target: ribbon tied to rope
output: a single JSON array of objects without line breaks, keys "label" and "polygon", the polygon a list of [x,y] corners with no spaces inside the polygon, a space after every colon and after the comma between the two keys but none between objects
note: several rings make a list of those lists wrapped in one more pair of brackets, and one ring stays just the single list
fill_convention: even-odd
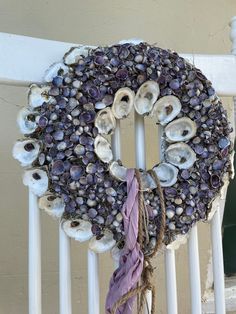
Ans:
[{"label": "ribbon tied to rope", "polygon": [[[155,291],[154,287],[151,283],[153,268],[151,264],[150,259],[156,252],[163,238],[165,222],[165,211],[163,195],[157,176],[152,172],[150,173],[157,184],[157,189],[160,197],[162,214],[161,217],[161,228],[157,240],[156,246],[151,254],[145,256],[143,252],[143,244],[145,237],[143,234],[143,226],[146,220],[145,207],[143,196],[139,171],[134,169],[127,169],[127,198],[122,209],[125,237],[125,245],[121,253],[119,262],[119,266],[112,276],[106,301],[106,314],[132,314],[133,304],[137,295],[138,297],[138,309],[140,314],[142,310],[146,299],[145,292],[150,289],[152,293],[152,304],[151,313],[155,313]],[[140,280],[142,281],[140,285]]]}]

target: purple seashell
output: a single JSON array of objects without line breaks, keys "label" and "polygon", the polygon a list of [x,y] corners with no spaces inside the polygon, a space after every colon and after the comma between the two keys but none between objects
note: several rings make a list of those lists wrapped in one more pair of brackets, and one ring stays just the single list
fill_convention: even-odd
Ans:
[{"label": "purple seashell", "polygon": [[103,56],[96,56],[94,60],[94,63],[99,66],[103,65],[105,62],[105,60]]},{"label": "purple seashell", "polygon": [[78,143],[79,141],[79,135],[78,135],[74,133],[70,136],[70,141],[74,143]]},{"label": "purple seashell", "polygon": [[106,219],[105,224],[107,226],[111,225],[114,220],[114,216],[112,215],[108,215]]},{"label": "purple seashell", "polygon": [[225,148],[222,150],[221,150],[220,154],[222,158],[224,158],[228,156],[229,150],[227,146],[226,148]]},{"label": "purple seashell", "polygon": [[120,64],[120,60],[119,59],[114,57],[114,59],[113,57],[110,61],[110,64],[115,67],[116,67]]},{"label": "purple seashell", "polygon": [[47,144],[51,144],[53,141],[53,137],[49,134],[47,133],[46,135],[45,133],[44,140],[46,143]]},{"label": "purple seashell", "polygon": [[47,132],[45,133],[49,133],[53,132],[54,128],[53,125],[48,125],[45,130]]},{"label": "purple seashell", "polygon": [[185,210],[186,214],[186,215],[191,216],[194,212],[194,208],[191,206],[187,206]]},{"label": "purple seashell", "polygon": [[214,122],[213,119],[207,119],[206,122],[206,124],[208,127],[213,126]]},{"label": "purple seashell", "polygon": [[125,69],[119,69],[116,73],[116,78],[123,81],[127,79],[128,77],[128,71]]},{"label": "purple seashell", "polygon": [[70,204],[66,204],[65,207],[65,212],[71,213],[74,212],[74,206],[73,208]]},{"label": "purple seashell", "polygon": [[121,59],[125,59],[129,56],[130,52],[127,48],[123,47],[122,47],[119,52],[119,56]]},{"label": "purple seashell", "polygon": [[41,128],[45,128],[46,127],[48,123],[48,119],[44,116],[40,116],[38,123],[38,126]]},{"label": "purple seashell", "polygon": [[201,184],[200,185],[200,190],[205,191],[209,189],[208,185],[204,183],[203,183]]},{"label": "purple seashell", "polygon": [[94,182],[94,176],[91,174],[89,174],[86,176],[87,180],[88,185],[89,184],[93,184]]},{"label": "purple seashell", "polygon": [[226,137],[222,137],[218,142],[218,144],[219,148],[223,149],[229,146],[230,144],[230,142],[228,138]]},{"label": "purple seashell", "polygon": [[83,205],[84,203],[83,197],[77,197],[76,199],[76,203],[79,205]]},{"label": "purple seashell", "polygon": [[177,193],[176,189],[171,187],[166,187],[168,188],[164,188],[164,192],[166,196],[171,197],[173,197],[177,195]]},{"label": "purple seashell", "polygon": [[215,92],[214,88],[210,87],[208,89],[208,95],[211,96],[215,94]]},{"label": "purple seashell", "polygon": [[57,160],[53,162],[52,167],[52,174],[55,175],[59,175],[63,174],[65,170],[64,165],[62,160]]},{"label": "purple seashell", "polygon": [[202,145],[198,144],[193,147],[193,148],[196,153],[196,154],[200,155],[203,154],[204,150],[204,147]]},{"label": "purple seashell", "polygon": [[208,181],[210,177],[209,173],[206,171],[202,171],[201,174],[201,178],[206,181]]},{"label": "purple seashell", "polygon": [[212,165],[213,170],[217,170],[215,171],[220,170],[223,168],[224,164],[225,163],[221,160],[215,160]]},{"label": "purple seashell", "polygon": [[90,163],[89,163],[86,168],[86,172],[92,174],[96,173],[97,169],[97,168],[96,164]]},{"label": "purple seashell", "polygon": [[76,181],[78,181],[82,175],[83,173],[83,168],[81,166],[73,165],[70,169],[70,174],[72,179]]},{"label": "purple seashell", "polygon": [[68,160],[66,160],[62,163],[64,164],[64,169],[67,171],[70,169],[71,165],[70,161]]},{"label": "purple seashell", "polygon": [[203,153],[201,155],[202,158],[208,158],[209,157],[209,153],[207,149],[204,149]]},{"label": "purple seashell", "polygon": [[81,113],[79,117],[79,118],[81,122],[90,123],[94,121],[95,117],[95,115],[96,115],[94,111],[85,111]]},{"label": "purple seashell", "polygon": [[93,224],[91,228],[92,233],[97,236],[101,234],[101,229],[99,225],[97,224]]},{"label": "purple seashell", "polygon": [[170,81],[169,85],[171,89],[175,90],[180,88],[180,83],[178,79],[174,79]]},{"label": "purple seashell", "polygon": [[198,97],[196,96],[195,96],[191,98],[190,101],[190,105],[194,107],[198,105],[199,105],[200,101]]},{"label": "purple seashell", "polygon": [[94,218],[97,216],[97,212],[95,208],[90,208],[88,212],[88,216],[93,219]]},{"label": "purple seashell", "polygon": [[90,161],[88,157],[87,156],[83,156],[82,161],[84,165],[88,165]]},{"label": "purple seashell", "polygon": [[100,95],[100,92],[97,86],[93,85],[94,86],[90,86],[88,90],[88,92],[89,96],[95,99],[99,99]]},{"label": "purple seashell", "polygon": [[84,135],[81,135],[79,139],[79,143],[83,145],[85,145],[89,143],[89,137]]},{"label": "purple seashell", "polygon": [[60,93],[59,88],[55,87],[51,87],[51,88],[48,93],[50,96],[58,96]]},{"label": "purple seashell", "polygon": [[63,84],[63,77],[59,76],[57,76],[53,78],[52,83],[55,87],[61,87]]},{"label": "purple seashell", "polygon": [[48,154],[49,152],[49,156],[53,158],[55,157],[58,151],[56,147],[54,146],[50,148]]},{"label": "purple seashell", "polygon": [[183,169],[185,170],[182,170],[181,175],[181,177],[185,180],[189,179],[190,177],[190,173],[187,169]]},{"label": "purple seashell", "polygon": [[53,138],[58,141],[59,141],[63,140],[64,136],[64,132],[61,130],[57,130],[59,131],[55,131],[53,134]]},{"label": "purple seashell", "polygon": [[212,175],[210,179],[211,185],[213,188],[219,188],[220,184],[220,179],[218,175]]},{"label": "purple seashell", "polygon": [[57,153],[56,158],[59,159],[64,159],[65,155],[65,153],[61,151]]},{"label": "purple seashell", "polygon": [[[68,87],[64,87],[62,93],[64,97],[69,97],[70,93],[70,89]],[[64,108],[66,107],[63,107],[63,103],[62,106],[62,108]]]},{"label": "purple seashell", "polygon": [[107,106],[109,106],[113,103],[114,97],[112,95],[105,95],[103,99],[102,98],[102,102]]},{"label": "purple seashell", "polygon": [[62,98],[57,102],[57,106],[58,105],[60,109],[65,109],[66,107],[67,102],[66,101],[64,98]]}]

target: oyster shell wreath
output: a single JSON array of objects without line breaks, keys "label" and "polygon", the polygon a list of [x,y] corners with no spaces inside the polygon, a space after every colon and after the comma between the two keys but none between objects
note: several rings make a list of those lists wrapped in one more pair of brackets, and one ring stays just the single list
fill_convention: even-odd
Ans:
[{"label": "oyster shell wreath", "polygon": [[[121,210],[127,196],[126,179],[127,170],[120,161],[114,160],[112,150],[106,135],[113,133],[116,127],[116,120],[126,118],[134,108],[140,115],[151,116],[156,123],[163,126],[164,132],[162,139],[163,155],[161,162],[153,167],[163,189],[166,212],[166,223],[163,244],[168,245],[180,235],[187,234],[193,224],[200,220],[207,220],[212,202],[218,195],[231,169],[230,156],[233,147],[228,136],[232,130],[221,102],[210,82],[202,72],[173,51],[162,49],[142,42],[138,44],[126,43],[103,47],[91,48],[84,46],[73,47],[64,56],[62,61],[52,65],[47,71],[42,85],[32,84],[29,89],[27,106],[20,110],[17,121],[24,138],[17,141],[13,149],[13,155],[25,169],[23,181],[39,198],[39,207],[50,215],[61,219],[62,227],[69,236],[79,241],[89,241],[89,248],[99,253],[112,249],[115,257],[125,242]],[[160,226],[160,201],[153,178],[143,169],[141,173],[144,200],[148,215],[148,239],[145,250],[151,252],[155,245]]]}]

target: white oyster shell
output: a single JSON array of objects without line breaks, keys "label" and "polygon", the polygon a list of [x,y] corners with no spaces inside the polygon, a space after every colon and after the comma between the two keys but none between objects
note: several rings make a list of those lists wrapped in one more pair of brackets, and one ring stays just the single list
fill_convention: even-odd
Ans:
[{"label": "white oyster shell", "polygon": [[163,187],[168,187],[173,185],[177,182],[178,170],[176,167],[168,163],[163,162],[153,168],[153,172],[154,170],[160,182],[160,185]]},{"label": "white oyster shell", "polygon": [[165,96],[159,99],[154,105],[152,110],[151,115],[155,120],[156,123],[163,125],[165,125],[174,119],[180,112],[182,107],[180,102],[178,98],[172,95],[168,95],[170,96]]},{"label": "white oyster shell", "polygon": [[116,125],[116,120],[110,108],[104,108],[98,112],[96,117],[95,120],[95,125],[97,128],[99,133],[107,135],[108,134],[112,134],[115,129]]},{"label": "white oyster shell", "polygon": [[46,102],[48,103],[53,98],[47,94],[50,89],[50,86],[37,86],[36,84],[32,84],[30,87],[28,94],[28,103],[30,107],[35,108],[42,106],[43,103]]},{"label": "white oyster shell", "polygon": [[134,93],[130,88],[126,87],[122,88],[120,88],[116,93],[114,99],[114,101],[112,107],[112,111],[114,115],[117,119],[122,119],[127,117],[130,113],[133,107],[135,94]]},{"label": "white oyster shell", "polygon": [[[62,227],[65,232],[69,237],[73,238],[78,241],[81,242],[87,241],[87,240],[91,239],[93,235],[91,229],[92,226],[90,222],[80,219],[76,219],[72,221],[68,220],[63,220],[61,224]],[[74,222],[74,227],[73,225]]]},{"label": "white oyster shell", "polygon": [[147,191],[153,189],[157,188],[156,187],[156,184],[154,180],[150,174],[148,172],[144,171],[139,173],[142,175],[140,177],[142,186],[142,190]]},{"label": "white oyster shell", "polygon": [[46,211],[49,215],[56,218],[60,218],[62,215],[64,211],[64,205],[65,207],[63,200],[59,197],[52,194],[42,196],[39,200],[39,208]]},{"label": "white oyster shell", "polygon": [[98,134],[95,139],[94,142],[94,150],[99,159],[106,163],[109,163],[113,158],[113,154],[111,148],[111,146],[107,139],[106,139],[102,136]]},{"label": "white oyster shell", "polygon": [[180,142],[187,141],[196,135],[197,127],[196,123],[194,121],[187,117],[183,117],[175,120],[168,124],[165,128],[165,133],[168,141],[171,142]]},{"label": "white oyster shell", "polygon": [[32,192],[32,193],[38,196],[42,196],[47,191],[48,187],[48,177],[46,171],[45,171],[41,169],[32,169],[30,170],[26,170],[23,176],[23,183],[26,187],[27,185]]},{"label": "white oyster shell", "polygon": [[53,63],[46,71],[44,77],[44,81],[49,82],[50,82],[54,79],[53,78],[60,74],[64,74],[63,75],[69,72],[69,67],[65,65],[65,64],[61,62],[56,62],[58,63]]},{"label": "white oyster shell", "polygon": [[[33,161],[35,161],[38,155],[40,150],[40,146],[38,142],[34,140],[24,140],[22,141],[18,141],[14,144],[12,153],[14,158],[18,160],[21,164],[21,166],[26,167],[24,166],[29,166],[31,165]],[[25,149],[27,148],[27,144],[30,149]]]},{"label": "white oyster shell", "polygon": [[111,256],[114,261],[118,264],[119,262],[122,250],[121,250],[116,246],[114,246],[111,250]]},{"label": "white oyster shell", "polygon": [[96,253],[103,253],[110,250],[115,246],[116,242],[113,238],[113,233],[105,229],[103,237],[101,239],[97,240],[96,236],[92,238],[89,243],[89,248]]},{"label": "white oyster shell", "polygon": [[63,59],[65,64],[70,65],[72,65],[78,62],[79,58],[80,60],[82,56],[85,57],[87,57],[90,49],[90,47],[84,46],[80,46],[76,47],[73,47],[65,54]]},{"label": "white oyster shell", "polygon": [[157,99],[160,93],[160,91],[158,83],[154,81],[145,81],[140,87],[137,92],[135,96],[134,105],[135,109],[138,114],[143,115],[147,114],[152,111],[153,106]]},{"label": "white oyster shell", "polygon": [[196,159],[196,155],[195,153],[190,146],[185,143],[180,142],[180,143],[173,144],[168,147],[165,152],[165,157],[166,161],[181,169],[187,169],[191,167],[195,163]]},{"label": "white oyster shell", "polygon": [[123,166],[117,161],[113,161],[110,165],[109,167],[109,171],[112,176],[117,179],[121,181],[126,181],[127,168],[126,168]]},{"label": "white oyster shell", "polygon": [[37,113],[29,110],[30,109],[24,108],[22,108],[18,113],[17,119],[17,123],[22,134],[30,134],[34,132],[36,130],[37,126],[36,117],[37,117]]}]

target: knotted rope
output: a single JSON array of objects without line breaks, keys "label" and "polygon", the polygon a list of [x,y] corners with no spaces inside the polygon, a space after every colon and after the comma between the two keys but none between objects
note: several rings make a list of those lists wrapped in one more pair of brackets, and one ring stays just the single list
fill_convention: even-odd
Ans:
[{"label": "knotted rope", "polygon": [[[133,305],[134,297],[138,295],[138,313],[141,313],[144,307],[146,300],[146,294],[147,290],[150,290],[152,294],[152,303],[151,314],[155,314],[155,288],[152,282],[152,277],[154,269],[151,263],[151,259],[156,253],[162,242],[165,228],[165,205],[163,193],[157,176],[154,171],[149,171],[157,186],[157,190],[160,200],[161,213],[160,218],[160,229],[156,239],[156,244],[153,250],[150,254],[143,254],[145,246],[149,241],[147,229],[148,223],[148,216],[144,200],[141,178],[139,170],[129,169],[127,175],[127,188],[128,194],[127,199],[123,207],[122,212],[124,219],[124,229],[126,237],[126,243],[120,259],[120,264],[118,268],[114,273],[110,283],[110,289],[107,297],[106,308],[108,314],[131,314]],[[132,243],[135,238],[137,243],[130,245],[130,239]],[[125,284],[125,291],[122,290],[122,284]],[[127,279],[131,280],[127,286]],[[128,208],[128,216],[126,215]],[[135,268],[133,264],[135,261]],[[129,273],[131,269],[132,274]]]}]

